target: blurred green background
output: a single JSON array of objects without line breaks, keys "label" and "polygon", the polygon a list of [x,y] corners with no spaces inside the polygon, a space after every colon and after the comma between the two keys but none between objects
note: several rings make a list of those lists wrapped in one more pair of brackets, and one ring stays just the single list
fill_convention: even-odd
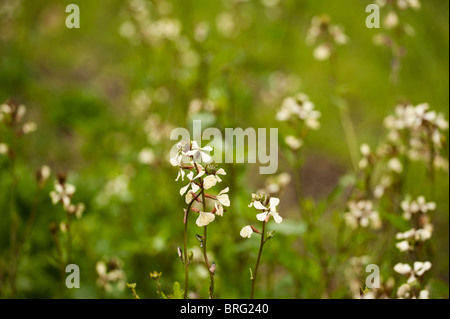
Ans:
[{"label": "blurred green background", "polygon": [[[170,294],[174,281],[184,283],[184,270],[175,252],[183,239],[182,209],[185,200],[177,194],[183,183],[175,182],[176,170],[168,162],[168,151],[174,142],[168,139],[173,127],[189,127],[193,117],[188,111],[190,101],[197,98],[212,100],[215,111],[197,114],[207,125],[221,129],[228,127],[279,127],[280,139],[291,132],[274,118],[283,98],[304,91],[321,111],[321,129],[310,134],[304,146],[302,170],[294,171],[286,162],[287,149],[281,145],[278,172],[297,174],[302,180],[305,210],[298,209],[295,191],[290,184],[281,194],[279,211],[286,221],[277,228],[276,236],[265,247],[257,297],[272,298],[352,298],[345,266],[350,257],[368,255],[371,261],[380,264],[382,279],[394,275],[391,267],[403,257],[393,246],[385,251],[374,248],[383,245],[383,233],[366,235],[351,243],[348,254],[338,255],[335,246],[337,227],[333,220],[345,211],[345,196],[340,192],[332,206],[325,201],[352,167],[338,110],[329,100],[333,90],[329,77],[334,74],[349,105],[358,141],[375,147],[385,134],[383,120],[399,101],[428,102],[432,108],[448,116],[449,94],[449,1],[423,0],[421,11],[407,10],[400,12],[400,19],[415,28],[415,37],[404,36],[399,40],[406,49],[397,86],[389,81],[391,54],[388,48],[374,45],[373,38],[380,30],[365,28],[365,7],[370,1],[335,1],[297,0],[261,1],[143,0],[150,20],[173,19],[181,30],[175,38],[148,43],[139,32],[139,1],[0,0],[0,103],[12,97],[28,107],[26,119],[38,123],[37,131],[20,139],[15,146],[18,185],[15,202],[19,215],[19,235],[23,232],[37,190],[33,173],[42,165],[49,165],[53,173],[64,172],[77,188],[73,201],[86,203],[84,217],[73,222],[73,261],[81,268],[81,289],[62,289],[56,251],[48,226],[66,219],[61,207],[52,205],[48,194],[54,186],[51,180],[40,194],[36,219],[29,243],[24,248],[17,278],[17,298],[131,298],[130,292],[118,286],[107,292],[97,284],[96,262],[120,258],[126,282],[135,282],[141,298],[157,298],[155,284],[148,274],[155,270],[162,272],[162,289]],[[249,268],[254,266],[259,243],[257,239],[243,240],[239,235],[240,228],[254,220],[255,210],[248,208],[252,193],[263,187],[267,176],[259,175],[255,164],[227,164],[221,188],[230,187],[231,208],[209,227],[209,248],[217,264],[216,296],[220,298],[247,298],[250,291]],[[437,176],[436,198],[438,209],[433,216],[431,296],[448,298],[449,238],[448,172]],[[316,61],[305,39],[312,17],[325,13],[344,28],[350,43],[337,49],[338,62]],[[0,157],[0,255],[3,267],[7,265],[10,252],[10,163],[6,157]],[[418,164],[408,178],[407,191],[414,196],[429,194],[423,167]],[[201,298],[207,298],[208,276],[200,262],[192,267],[191,288]],[[65,6],[74,2],[80,6],[81,29],[67,29]],[[143,148],[151,148],[156,159],[149,165],[139,163],[139,154]],[[302,214],[309,209],[317,215],[317,228],[307,227]],[[199,246],[193,236],[199,229],[191,223],[189,247]],[[333,276],[325,283],[323,263]],[[9,297],[5,287],[0,297]]]}]

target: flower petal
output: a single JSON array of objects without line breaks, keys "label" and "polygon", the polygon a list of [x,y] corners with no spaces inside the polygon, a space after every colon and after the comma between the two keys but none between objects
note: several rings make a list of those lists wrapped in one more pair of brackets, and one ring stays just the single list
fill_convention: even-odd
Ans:
[{"label": "flower petal", "polygon": [[216,196],[217,201],[221,204],[228,207],[229,205],[230,207],[230,200],[228,194],[224,194]]},{"label": "flower petal", "polygon": [[203,180],[203,185],[204,189],[208,189],[216,185],[217,181],[214,175],[207,175]]},{"label": "flower petal", "polygon": [[264,213],[257,214],[256,217],[259,221],[265,221],[265,220],[267,216],[267,212],[262,212]]},{"label": "flower petal", "polygon": [[252,228],[250,228],[252,227],[248,225],[244,227],[243,227],[240,232],[240,236],[242,236],[244,238],[251,238],[251,236],[253,232]]},{"label": "flower petal", "polygon": [[190,185],[190,183],[180,189],[180,194],[181,196],[184,195],[184,194],[187,190]]},{"label": "flower petal", "polygon": [[199,216],[196,221],[197,226],[202,227],[207,225],[213,221],[214,221],[215,217],[215,215],[211,213],[205,212],[201,212],[200,210],[199,215]]},{"label": "flower petal", "polygon": [[263,210],[267,210],[267,208],[263,205],[262,204],[260,201],[255,201],[254,200],[253,205],[256,209]]},{"label": "flower petal", "polygon": [[281,223],[283,219],[277,212],[272,212],[271,215],[273,216],[274,220],[277,224]]}]

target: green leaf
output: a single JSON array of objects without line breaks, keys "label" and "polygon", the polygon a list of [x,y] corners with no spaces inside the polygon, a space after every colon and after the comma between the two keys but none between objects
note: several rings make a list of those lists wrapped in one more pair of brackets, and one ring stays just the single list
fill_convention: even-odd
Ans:
[{"label": "green leaf", "polygon": [[302,235],[306,232],[307,228],[307,227],[306,223],[299,221],[294,221],[285,219],[282,223],[278,224],[275,224],[271,225],[271,228],[278,233],[285,235]]},{"label": "green leaf", "polygon": [[177,282],[175,282],[173,286],[173,299],[183,299],[183,294],[179,283]]}]

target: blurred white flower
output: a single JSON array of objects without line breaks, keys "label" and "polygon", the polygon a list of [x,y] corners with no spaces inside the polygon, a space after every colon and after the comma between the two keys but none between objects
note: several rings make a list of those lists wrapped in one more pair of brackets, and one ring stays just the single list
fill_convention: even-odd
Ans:
[{"label": "blurred white flower", "polygon": [[415,261],[413,265],[413,269],[415,274],[420,277],[421,276],[427,271],[430,270],[432,266],[431,262],[427,261],[425,262]]},{"label": "blurred white flower", "polygon": [[33,132],[37,130],[37,124],[33,122],[27,122],[22,126],[22,130],[23,134],[28,134]]},{"label": "blurred white flower", "polygon": [[154,163],[155,161],[155,155],[152,149],[148,148],[145,148],[141,150],[138,156],[138,159],[141,164],[144,164],[149,165]]},{"label": "blurred white flower", "polygon": [[294,136],[290,135],[289,135],[285,137],[285,141],[291,150],[295,151],[299,150],[302,146],[303,144],[303,140]]},{"label": "blurred white flower", "polygon": [[300,93],[294,97],[285,98],[280,109],[276,115],[276,119],[279,121],[287,121],[293,117],[298,118],[304,121],[307,127],[311,129],[315,130],[320,128],[320,122],[318,121],[321,116],[321,113],[315,109],[315,105],[311,102],[306,94]]},{"label": "blurred white flower", "polygon": [[315,48],[313,52],[314,58],[319,61],[323,61],[329,59],[329,58],[331,55],[331,48],[328,44],[324,43]]},{"label": "blurred white flower", "polygon": [[9,152],[9,148],[7,144],[3,143],[0,143],[0,155],[4,155],[8,153]]},{"label": "blurred white flower", "polygon": [[381,226],[381,221],[378,212],[374,209],[372,201],[368,200],[364,200],[354,201],[352,200],[348,202],[349,212],[346,212],[344,215],[346,222],[350,227],[354,229],[360,226],[364,228],[368,227],[370,225],[374,229],[379,229]]},{"label": "blurred white flower", "polygon": [[427,213],[430,211],[434,211],[436,208],[436,203],[434,202],[426,202],[426,200],[424,196],[420,196],[415,200],[405,200],[401,202],[401,207],[403,211],[403,218],[407,220],[409,220],[413,214],[422,213]]},{"label": "blurred white flower", "polygon": [[206,40],[208,36],[209,32],[209,25],[207,22],[203,21],[201,22],[200,22],[195,26],[194,35],[194,39],[198,42],[202,42]]},{"label": "blurred white flower", "polygon": [[228,12],[224,12],[220,14],[219,14],[216,19],[216,26],[218,31],[225,37],[231,37],[235,31],[236,27],[234,19],[232,14]]},{"label": "blurred white flower", "polygon": [[392,29],[399,25],[399,19],[397,15],[394,11],[390,11],[386,16],[383,22],[384,25],[386,29]]},{"label": "blurred white flower", "polygon": [[398,174],[401,174],[403,171],[403,166],[400,160],[396,157],[392,158],[388,161],[388,168],[392,171]]},{"label": "blurred white flower", "polygon": [[417,277],[422,277],[426,271],[430,270],[432,266],[431,262],[427,261],[425,262],[415,261],[412,268],[409,264],[403,263],[399,263],[394,266],[394,271],[402,275],[409,275],[407,282],[409,284],[415,283],[417,281]]},{"label": "blurred white flower", "polygon": [[397,297],[401,299],[406,299],[411,297],[411,292],[410,294],[411,288],[412,287],[408,284],[406,283],[399,286],[399,288],[397,290]]},{"label": "blurred white flower", "polygon": [[395,245],[401,252],[405,252],[410,250],[413,248],[408,244],[410,243],[406,240],[399,242]]},{"label": "blurred white flower", "polygon": [[63,184],[63,185],[58,182],[55,182],[55,187],[54,185],[55,190],[50,192],[50,196],[53,204],[55,205],[60,202],[62,203],[64,208],[66,209],[70,206],[71,202],[71,199],[76,190],[75,186],[71,184],[67,183]]},{"label": "blurred white flower", "polygon": [[398,273],[403,275],[411,273],[412,269],[410,265],[405,263],[399,263],[394,266],[394,271]]},{"label": "blurred white flower", "polygon": [[330,17],[326,15],[316,16],[312,18],[311,24],[306,37],[306,41],[307,45],[317,45],[313,53],[315,59],[321,61],[329,59],[333,50],[336,45],[344,45],[348,43],[350,39],[345,33],[343,27],[339,25],[331,24]]},{"label": "blurred white flower", "polygon": [[429,299],[429,291],[425,289],[423,291],[422,289],[419,293],[419,299]]}]

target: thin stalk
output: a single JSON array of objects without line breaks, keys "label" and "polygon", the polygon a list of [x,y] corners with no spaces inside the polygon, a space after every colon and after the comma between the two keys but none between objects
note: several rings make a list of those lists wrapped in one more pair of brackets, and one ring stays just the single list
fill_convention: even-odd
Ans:
[{"label": "thin stalk", "polygon": [[265,243],[265,229],[266,223],[267,222],[263,221],[263,225],[262,229],[261,236],[260,246],[256,263],[254,273],[251,279],[252,280],[252,284],[251,291],[250,299],[253,299],[254,295],[254,291],[256,279],[258,272],[260,262],[262,253],[263,247]]},{"label": "thin stalk", "polygon": [[207,254],[207,247],[206,249],[207,241],[207,226],[204,226],[203,248],[203,253],[205,261],[205,263],[210,275],[210,279],[209,296],[210,299],[215,299],[214,290],[214,273],[210,271],[211,266]]},{"label": "thin stalk", "polygon": [[202,193],[198,193],[192,200],[189,204],[186,210],[184,224],[184,258],[183,258],[185,269],[185,284],[184,295],[184,299],[187,299],[187,295],[189,279],[189,272],[190,260],[188,256],[187,248],[188,228],[188,219],[192,204],[194,203],[201,194]]}]

